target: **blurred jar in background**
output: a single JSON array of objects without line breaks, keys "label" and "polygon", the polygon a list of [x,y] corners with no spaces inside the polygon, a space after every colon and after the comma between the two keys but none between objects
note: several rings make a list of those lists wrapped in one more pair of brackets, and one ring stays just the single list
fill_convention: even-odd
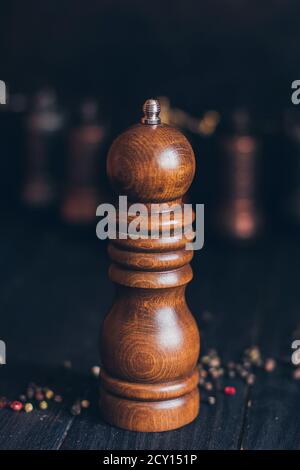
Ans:
[{"label": "blurred jar in background", "polygon": [[220,190],[215,218],[215,224],[218,231],[218,235],[240,240],[249,240],[254,238],[260,234],[263,226],[262,211],[259,202],[258,195],[260,144],[252,130],[250,115],[245,109],[236,109],[229,117],[227,125],[220,140],[221,148],[221,153],[218,167],[220,172]]},{"label": "blurred jar in background", "polygon": [[96,208],[102,201],[99,172],[99,160],[101,156],[101,150],[106,134],[106,130],[99,117],[99,108],[97,102],[91,99],[85,99],[80,107],[79,117],[70,132],[66,174],[65,190],[62,202],[61,213],[61,217],[65,222],[73,224],[89,224],[96,220]]},{"label": "blurred jar in background", "polygon": [[22,197],[22,201],[28,206],[42,208],[50,206],[58,200],[63,168],[63,133],[65,122],[65,118],[64,114],[58,105],[56,93],[50,89],[45,89],[40,91],[34,96],[32,108],[28,115],[26,124],[27,142],[27,158],[25,170],[25,182],[23,186]]}]

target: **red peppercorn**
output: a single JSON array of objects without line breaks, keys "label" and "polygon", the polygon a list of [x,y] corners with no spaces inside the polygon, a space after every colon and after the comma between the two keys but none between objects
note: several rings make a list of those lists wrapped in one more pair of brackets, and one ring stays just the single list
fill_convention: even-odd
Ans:
[{"label": "red peppercorn", "polygon": [[13,401],[10,406],[13,411],[19,411],[23,409],[23,404],[19,401]]},{"label": "red peppercorn", "polygon": [[44,395],[41,391],[37,391],[35,394],[35,399],[38,401],[43,401],[44,399]]},{"label": "red peppercorn", "polygon": [[236,393],[236,388],[232,386],[226,386],[224,389],[225,394],[228,395],[235,395]]}]

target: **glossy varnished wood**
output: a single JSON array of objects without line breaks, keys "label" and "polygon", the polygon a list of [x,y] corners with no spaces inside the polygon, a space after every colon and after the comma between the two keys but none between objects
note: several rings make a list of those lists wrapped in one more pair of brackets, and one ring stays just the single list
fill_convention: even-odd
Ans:
[{"label": "glossy varnished wood", "polygon": [[[185,248],[188,238],[172,233],[172,229],[183,226],[184,220],[171,212],[175,203],[182,206],[182,198],[191,184],[195,170],[195,159],[190,144],[178,130],[161,124],[155,125],[139,124],[126,131],[116,139],[109,152],[107,166],[109,178],[117,194],[127,196],[130,202],[146,203],[149,208],[151,203],[165,203],[158,210],[161,215],[173,215],[168,218],[161,217],[154,222],[149,216],[148,223],[149,233],[154,223],[159,230],[159,237],[155,239],[123,239],[111,240],[109,252],[112,262],[109,272],[110,279],[118,286],[114,304],[104,321],[101,332],[101,352],[102,364],[100,402],[103,417],[109,422],[120,427],[137,431],[163,431],[178,428],[190,422],[197,416],[199,408],[198,373],[196,366],[199,354],[199,335],[196,323],[186,303],[185,296],[186,285],[192,278],[192,271],[189,264],[193,253]],[[118,213],[118,220],[123,219],[127,214]]]},{"label": "glossy varnished wood", "polygon": [[110,149],[107,166],[108,175],[118,194],[126,194],[131,201],[138,202],[165,202],[182,198],[189,188],[195,172],[195,161],[192,148],[186,138],[175,128],[164,125],[149,125],[137,124],[126,131],[117,138]]}]

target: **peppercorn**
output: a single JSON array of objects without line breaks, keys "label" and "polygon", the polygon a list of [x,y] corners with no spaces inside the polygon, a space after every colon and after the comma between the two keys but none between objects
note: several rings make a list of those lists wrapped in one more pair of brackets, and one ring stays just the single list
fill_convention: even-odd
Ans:
[{"label": "peppercorn", "polygon": [[247,376],[247,380],[246,380],[248,385],[253,385],[255,382],[255,376],[254,374],[250,374]]},{"label": "peppercorn", "polygon": [[45,393],[45,397],[49,400],[53,398],[54,396],[54,392],[50,389],[46,389]]},{"label": "peppercorn", "polygon": [[35,399],[38,401],[43,401],[44,399],[44,395],[41,391],[37,391],[35,394]]},{"label": "peppercorn", "polygon": [[198,382],[200,386],[203,386],[205,383],[205,379],[201,377],[199,377],[199,382]]},{"label": "peppercorn", "polygon": [[232,386],[226,386],[224,389],[225,394],[228,395],[235,395],[236,393],[236,388]]},{"label": "peppercorn", "polygon": [[21,411],[23,408],[23,404],[19,401],[16,400],[14,401],[10,404],[11,409],[14,411]]},{"label": "peppercorn", "polygon": [[213,396],[209,396],[208,398],[208,402],[210,405],[214,405],[216,402],[216,398]]},{"label": "peppercorn", "polygon": [[33,407],[32,403],[29,403],[29,402],[25,404],[24,408],[26,413],[29,413],[33,411]]},{"label": "peppercorn", "polygon": [[276,362],[273,358],[269,358],[265,360],[264,367],[265,371],[270,373],[274,371],[276,367]]},{"label": "peppercorn", "polygon": [[205,369],[201,368],[199,368],[199,371],[200,377],[205,378],[207,377],[207,371]]},{"label": "peppercorn", "polygon": [[209,364],[210,360],[210,357],[207,355],[206,355],[202,357],[201,362],[205,365]]},{"label": "peppercorn", "polygon": [[87,400],[85,399],[81,401],[81,404],[82,408],[86,409],[89,408],[90,404],[91,403]]},{"label": "peppercorn", "polygon": [[250,363],[256,366],[261,366],[262,361],[261,358],[261,353],[258,347],[257,346],[253,346],[248,349],[247,349],[245,353],[246,355],[246,360],[249,359]]},{"label": "peppercorn", "polygon": [[99,366],[93,366],[91,369],[91,373],[94,377],[98,378],[96,377],[99,377],[100,373],[100,369],[101,370]]},{"label": "peppercorn", "polygon": [[205,382],[205,388],[207,391],[211,391],[213,388],[213,386],[211,382],[207,382],[206,384]]},{"label": "peppercorn", "polygon": [[216,357],[211,358],[209,365],[214,368],[220,367],[221,362],[218,356],[214,356]]},{"label": "peppercorn", "polygon": [[58,403],[61,403],[63,400],[61,396],[62,395],[55,395],[54,397],[54,401]]},{"label": "peppercorn", "polygon": [[71,414],[75,416],[80,415],[81,411],[81,405],[79,401],[76,401],[72,406],[70,412],[71,410]]}]

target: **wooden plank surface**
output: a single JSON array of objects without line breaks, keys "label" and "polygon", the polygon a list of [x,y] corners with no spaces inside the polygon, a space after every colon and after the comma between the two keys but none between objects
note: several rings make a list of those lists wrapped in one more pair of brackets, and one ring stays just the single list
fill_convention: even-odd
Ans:
[{"label": "wooden plank surface", "polygon": [[[300,381],[291,380],[291,368],[289,364],[284,362],[279,364],[278,370],[272,374],[261,374],[251,393],[252,405],[246,416],[245,431],[243,438],[243,446],[247,449],[300,449]],[[300,269],[298,243],[291,242],[271,247],[274,258],[274,267],[269,277],[269,282],[266,286],[266,300],[265,307],[256,321],[258,327],[258,341],[264,348],[266,355],[290,359],[292,351],[291,347],[293,330],[299,329],[300,320],[299,313],[299,289]]]},{"label": "wooden plank surface", "polygon": [[[6,269],[1,273],[0,304],[3,320],[1,324],[0,338],[7,342],[8,364],[0,369],[0,395],[17,396],[29,381],[48,382],[63,390],[66,386],[66,376],[60,365],[66,360],[72,361],[73,367],[68,373],[67,382],[71,391],[63,405],[52,405],[49,410],[18,414],[8,410],[0,410],[0,449],[181,449],[300,448],[300,383],[290,379],[290,366],[282,366],[275,374],[260,373],[255,385],[250,387],[239,379],[225,382],[238,387],[235,397],[228,397],[219,391],[216,405],[210,406],[206,403],[204,393],[199,418],[193,423],[176,431],[152,434],[127,432],[108,425],[100,419],[97,407],[97,383],[89,375],[90,366],[98,363],[98,335],[102,317],[108,311],[113,295],[113,289],[106,275],[108,262],[103,244],[94,239],[94,232],[86,236],[56,227],[24,227],[22,221],[8,221],[0,233],[0,258]],[[210,244],[196,254],[193,265],[194,279],[188,289],[188,302],[201,328],[202,352],[212,347],[217,349],[225,361],[238,359],[244,348],[258,343],[265,355],[277,356],[290,355],[291,334],[299,319],[299,254],[296,240],[276,239],[247,248]],[[87,392],[92,404],[92,408],[74,418],[68,411],[74,396],[80,395]],[[252,406],[248,409],[247,404],[251,398]]]}]

